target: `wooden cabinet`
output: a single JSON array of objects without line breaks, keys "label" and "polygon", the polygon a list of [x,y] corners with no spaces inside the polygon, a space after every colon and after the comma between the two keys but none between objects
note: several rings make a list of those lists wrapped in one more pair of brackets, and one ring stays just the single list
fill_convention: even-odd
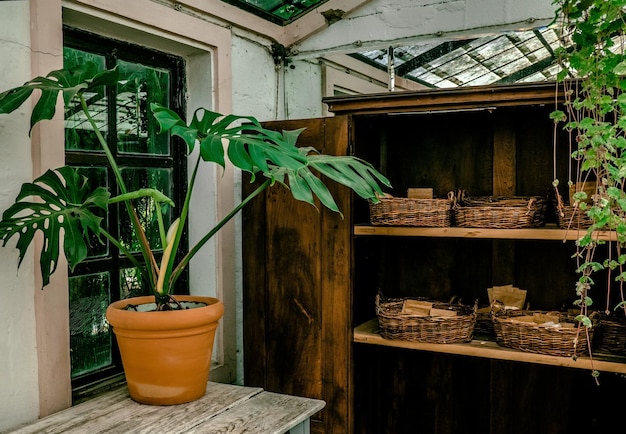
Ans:
[{"label": "wooden cabinet", "polygon": [[[389,297],[422,296],[447,301],[453,296],[487,305],[487,287],[512,283],[526,290],[532,309],[560,309],[574,301],[575,266],[572,259],[577,232],[558,229],[551,211],[545,227],[536,229],[500,229],[383,227],[370,225],[368,204],[337,185],[330,185],[344,217],[287,199],[288,193],[275,188],[253,202],[243,213],[244,261],[244,374],[246,384],[282,393],[301,395],[326,400],[326,408],[312,419],[312,432],[333,434],[350,433],[563,433],[579,430],[597,432],[607,429],[622,409],[612,398],[625,388],[626,361],[618,357],[570,358],[537,355],[500,348],[493,342],[477,340],[461,345],[422,344],[385,340],[377,334],[373,299],[379,290]],[[300,144],[315,147],[326,153],[358,155],[375,165],[392,181],[394,196],[405,196],[409,187],[432,187],[436,196],[443,197],[454,188],[463,188],[471,195],[549,195],[555,173],[564,186],[568,177],[570,153],[566,136],[559,133],[556,151],[553,145],[554,126],[548,117],[555,100],[555,84],[526,85],[337,97],[325,99],[334,118],[269,123],[279,130],[306,127]],[[594,295],[599,303],[607,283],[598,278]],[[599,387],[591,377],[591,368],[601,370]],[[246,183],[243,190],[250,191],[255,185]]]}]

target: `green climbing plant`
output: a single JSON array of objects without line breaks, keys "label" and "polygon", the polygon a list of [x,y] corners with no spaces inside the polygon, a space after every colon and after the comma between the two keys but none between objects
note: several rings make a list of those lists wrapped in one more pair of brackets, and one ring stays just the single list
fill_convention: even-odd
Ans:
[{"label": "green climbing plant", "polygon": [[[561,68],[557,80],[564,94],[564,108],[555,110],[551,115],[552,119],[569,133],[571,140],[571,158],[575,167],[573,180],[569,178],[568,183],[594,180],[596,187],[590,198],[583,190],[573,195],[573,206],[577,207],[589,217],[590,225],[577,242],[576,258],[579,277],[576,286],[577,303],[581,309],[579,319],[586,328],[593,326],[588,314],[594,304],[591,294],[598,272],[607,270],[609,292],[606,306],[600,307],[608,313],[616,309],[625,309],[624,292],[626,254],[624,250],[626,243],[626,194],[624,190],[626,179],[626,43],[626,0],[554,0],[553,4],[557,6],[556,25],[562,36],[562,46],[557,54]],[[609,243],[609,256],[598,260],[598,247]],[[611,231],[611,242],[598,235],[603,231]],[[558,188],[560,180],[554,179],[554,188]],[[617,301],[613,294],[616,288],[618,294]]]}]

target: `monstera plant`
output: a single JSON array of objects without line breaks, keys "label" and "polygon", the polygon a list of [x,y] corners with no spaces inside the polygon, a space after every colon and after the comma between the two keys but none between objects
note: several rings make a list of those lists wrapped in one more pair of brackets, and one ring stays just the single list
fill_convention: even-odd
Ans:
[{"label": "monstera plant", "polygon": [[[156,216],[162,216],[162,207],[175,205],[170,199],[160,192],[152,189],[128,190],[110,149],[92,117],[84,93],[100,86],[116,84],[118,75],[115,69],[97,73],[95,64],[87,63],[70,70],[53,71],[46,77],[39,77],[23,85],[0,94],[0,113],[10,113],[22,105],[36,89],[40,92],[31,117],[31,127],[40,121],[53,118],[58,94],[62,93],[66,107],[74,99],[78,100],[99,141],[117,181],[120,194],[112,198],[104,185],[89,191],[86,178],[70,167],[49,170],[31,183],[24,184],[14,204],[3,213],[0,225],[0,237],[5,245],[12,237],[17,236],[21,262],[37,231],[46,237],[40,263],[44,286],[48,284],[50,275],[56,270],[61,246],[71,268],[85,259],[90,232],[98,239],[107,238],[140,269],[143,280],[157,299],[160,309],[168,309],[175,283],[191,259],[212,236],[255,196],[268,187],[276,184],[289,188],[294,198],[313,204],[316,197],[323,206],[339,213],[336,203],[317,172],[352,189],[362,198],[375,200],[381,185],[388,185],[387,179],[369,164],[354,157],[321,155],[311,148],[297,148],[296,142],[301,130],[279,132],[266,129],[253,117],[220,114],[203,109],[197,110],[188,126],[177,113],[157,104],[152,104],[151,109],[163,133],[168,132],[183,139],[190,153],[198,145],[200,150],[189,182],[185,202],[180,205],[180,215],[167,232],[160,226],[165,253],[159,265],[149,246],[133,205],[133,200],[147,196],[154,199]],[[188,219],[189,207],[199,165],[204,162],[211,162],[224,167],[227,159],[240,169],[266,178],[256,191],[244,200],[192,247],[179,263],[175,264],[172,252],[178,250],[184,221]],[[121,242],[114,238],[101,226],[102,218],[97,211],[120,202],[124,203],[136,232],[144,261],[139,263]]]},{"label": "monstera plant", "polygon": [[[4,211],[0,223],[0,237],[4,246],[15,237],[21,264],[38,232],[45,239],[39,256],[43,285],[47,285],[58,265],[61,249],[71,269],[87,258],[90,243],[108,240],[138,269],[144,286],[152,299],[151,308],[136,308],[140,304],[148,303],[146,299],[118,302],[114,310],[110,305],[106,315],[117,337],[132,397],[141,402],[170,404],[197,398],[198,393],[204,394],[204,385],[193,397],[156,399],[144,397],[146,378],[138,379],[132,389],[128,371],[137,363],[126,360],[123,346],[138,348],[143,338],[136,338],[128,345],[121,342],[129,327],[125,319],[117,326],[110,314],[133,313],[158,317],[159,327],[165,327],[167,322],[176,322],[170,314],[203,310],[185,308],[186,297],[174,295],[176,283],[194,255],[243,207],[262,191],[272,186],[286,187],[295,199],[315,205],[319,203],[333,211],[340,212],[321,176],[350,188],[360,197],[375,201],[389,181],[372,166],[356,157],[322,155],[312,148],[295,146],[301,130],[279,132],[264,128],[254,117],[219,114],[205,109],[197,109],[188,124],[179,115],[166,107],[154,103],[149,107],[162,133],[180,137],[179,143],[186,147],[189,154],[198,146],[197,158],[192,162],[184,203],[175,205],[179,215],[166,230],[163,217],[166,208],[174,206],[173,201],[161,192],[150,188],[129,191],[119,167],[92,113],[87,95],[93,95],[101,86],[118,84],[119,76],[117,69],[98,71],[95,64],[88,62],[70,69],[57,70],[0,94],[0,113],[11,113],[34,96],[36,100],[31,117],[31,128],[38,122],[53,118],[60,93],[67,109],[79,105],[86,120],[93,131],[115,177],[119,194],[113,195],[104,185],[91,188],[92,183],[75,168],[66,166],[46,172],[32,182],[23,185],[14,204]],[[184,225],[189,218],[190,204],[200,164],[211,163],[224,167],[228,161],[236,167],[251,174],[253,179],[261,177],[258,188],[238,205],[185,252],[180,252]],[[133,246],[139,245],[140,256],[132,254],[127,241],[115,238],[105,227],[103,218],[110,206],[119,206],[125,209],[133,228]],[[156,254],[149,241],[135,205],[135,200],[151,198],[157,218],[163,252]],[[150,359],[145,365],[157,365],[158,371],[147,376],[163,377],[164,365]],[[192,306],[221,306],[221,301],[202,300]],[[143,374],[147,366],[139,364],[136,370]],[[169,368],[180,373],[186,369]]]}]

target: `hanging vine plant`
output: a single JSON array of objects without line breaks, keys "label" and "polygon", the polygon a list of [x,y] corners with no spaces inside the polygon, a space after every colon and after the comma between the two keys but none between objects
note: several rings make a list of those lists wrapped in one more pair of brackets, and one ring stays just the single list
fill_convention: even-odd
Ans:
[{"label": "hanging vine plant", "polygon": [[[589,317],[592,310],[601,310],[607,316],[618,310],[626,311],[624,292],[626,253],[626,194],[624,190],[626,178],[626,58],[624,54],[626,41],[626,0],[554,0],[557,10],[557,25],[562,35],[563,43],[558,55],[561,68],[557,81],[564,91],[564,108],[550,114],[556,125],[563,127],[569,133],[573,169],[568,184],[569,188],[584,182],[595,181],[593,191],[578,190],[571,198],[570,206],[585,214],[589,224],[582,237],[577,240],[576,257],[579,278],[576,284],[577,303],[580,307],[579,319],[588,333],[592,323]],[[607,276],[606,305],[596,307],[590,294],[600,271],[605,271]],[[597,259],[598,247],[608,243],[608,255],[601,260]],[[557,211],[561,211],[562,202],[558,191],[559,181],[555,176],[554,184],[558,201]]]}]

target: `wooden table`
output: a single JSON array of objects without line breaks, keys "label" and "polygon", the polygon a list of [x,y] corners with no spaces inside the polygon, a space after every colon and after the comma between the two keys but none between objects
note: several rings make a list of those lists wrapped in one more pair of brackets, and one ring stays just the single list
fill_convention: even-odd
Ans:
[{"label": "wooden table", "polygon": [[134,433],[166,434],[187,433],[241,433],[268,434],[272,433],[309,434],[310,430],[309,418],[325,406],[325,401],[269,392],[256,388],[209,382],[207,388],[207,394],[201,399],[190,403],[170,406],[153,406],[140,404],[131,400],[125,387],[111,391],[85,402],[18,428],[10,433],[16,434],[37,433],[86,433],[90,434],[105,433],[129,434]]}]

